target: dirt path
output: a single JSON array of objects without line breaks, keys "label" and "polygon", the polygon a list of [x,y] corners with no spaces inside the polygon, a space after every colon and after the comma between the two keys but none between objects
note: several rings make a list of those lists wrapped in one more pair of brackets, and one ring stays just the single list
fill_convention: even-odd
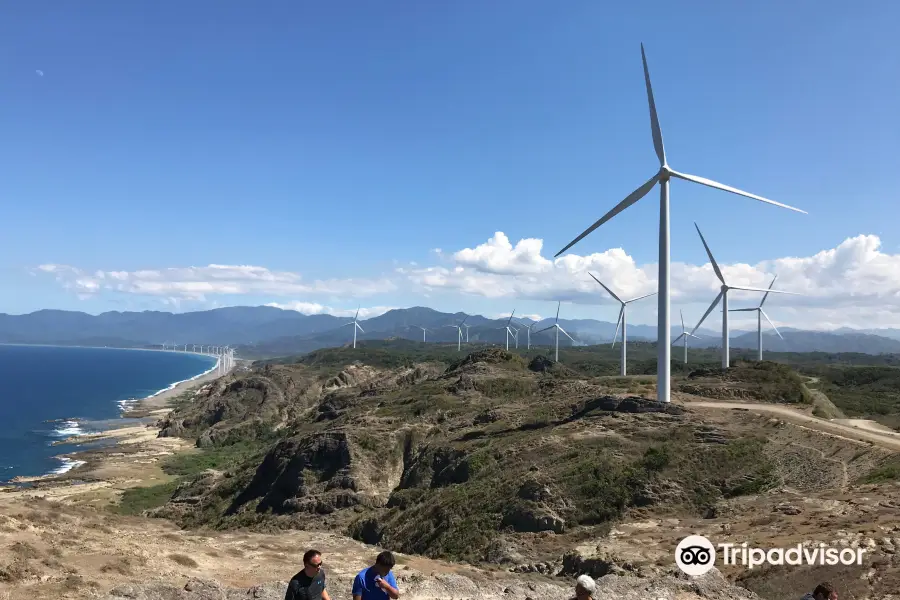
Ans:
[{"label": "dirt path", "polygon": [[718,409],[740,409],[773,414],[796,423],[801,423],[811,429],[852,440],[868,442],[893,451],[900,451],[900,435],[884,433],[875,430],[841,424],[837,422],[824,420],[801,412],[795,409],[780,405],[757,403],[749,403],[697,400],[684,402],[686,407]]}]

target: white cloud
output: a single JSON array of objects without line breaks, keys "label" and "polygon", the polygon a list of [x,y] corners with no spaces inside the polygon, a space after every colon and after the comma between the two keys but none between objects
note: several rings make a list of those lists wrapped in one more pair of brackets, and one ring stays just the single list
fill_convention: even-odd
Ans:
[{"label": "white cloud", "polygon": [[[293,310],[307,315],[322,314],[326,314],[343,317],[355,317],[358,308],[343,309],[339,309],[315,303],[297,301],[285,303],[268,303],[267,306],[279,308],[286,310]],[[359,308],[359,319],[367,319],[381,315],[397,307],[378,306],[373,307],[365,307]]]},{"label": "white cloud", "polygon": [[[615,301],[587,275],[593,273],[623,299],[656,292],[657,265],[653,263],[639,264],[620,247],[587,255],[569,255],[556,259],[543,256],[543,240],[529,238],[513,243],[499,231],[481,245],[452,252],[437,251],[437,264],[419,266],[412,263],[396,268],[390,276],[377,279],[337,279],[306,281],[298,274],[249,265],[209,265],[205,267],[160,268],[133,271],[85,270],[66,265],[46,264],[34,268],[32,274],[55,277],[62,286],[83,298],[114,292],[154,297],[174,303],[227,295],[267,296],[271,298],[305,298],[301,301],[275,302],[271,305],[311,314],[337,314],[351,317],[356,309],[340,309],[320,303],[326,298],[335,305],[339,298],[374,296],[394,291],[409,299],[403,303],[412,307],[420,299],[451,293],[501,301],[487,310],[490,314],[515,305],[506,300],[540,301],[615,306]],[[773,295],[767,300],[770,315],[777,324],[820,329],[839,327],[900,327],[900,254],[884,253],[879,236],[860,235],[808,256],[774,258],[751,264],[720,264],[729,284],[766,288],[777,273],[777,289],[798,292],[803,296]],[[709,264],[672,263],[671,273],[674,323],[678,308],[686,307],[694,319],[717,294],[720,286]],[[732,306],[744,306],[760,297],[758,293],[734,292]],[[656,303],[650,300],[634,305],[648,323]],[[371,317],[390,308],[377,306],[360,313]]]},{"label": "white cloud", "polygon": [[[615,304],[609,295],[589,277],[590,271],[621,297],[627,299],[657,291],[657,267],[655,263],[639,265],[620,247],[584,256],[569,255],[553,260],[542,256],[542,240],[522,239],[514,247],[503,233],[498,232],[486,242],[474,248],[466,248],[452,254],[453,264],[397,270],[420,290],[430,292],[440,289],[492,299],[511,298],[539,301],[567,301],[582,304]],[[767,288],[774,276],[778,275],[776,289],[797,292],[803,296],[771,295],[766,304],[777,305],[786,322],[824,329],[824,325],[863,327],[900,325],[900,255],[883,253],[878,235],[860,235],[845,240],[832,249],[823,250],[807,257],[786,257],[761,261],[755,264],[719,264],[729,285]],[[721,288],[710,264],[694,265],[676,262],[671,265],[672,304],[710,303]],[[733,292],[730,296],[739,304],[760,298],[759,293]]]},{"label": "white cloud", "polygon": [[264,267],[245,265],[220,265],[212,264],[205,267],[178,267],[152,270],[124,271],[105,271],[99,270],[89,273],[73,266],[54,264],[45,264],[36,268],[40,271],[53,274],[64,287],[80,294],[95,294],[106,291],[184,300],[201,301],[212,295],[267,295],[282,296],[300,294],[323,294],[361,296],[368,296],[395,290],[395,283],[388,279],[334,279],[305,282],[298,273],[270,270]]}]

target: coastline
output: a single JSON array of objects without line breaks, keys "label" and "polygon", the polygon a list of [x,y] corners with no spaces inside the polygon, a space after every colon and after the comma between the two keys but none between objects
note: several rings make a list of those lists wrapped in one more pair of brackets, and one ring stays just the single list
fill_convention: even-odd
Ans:
[{"label": "coastline", "polygon": [[59,455],[62,465],[56,471],[43,475],[14,478],[9,484],[0,484],[0,499],[41,498],[63,501],[75,497],[87,504],[94,504],[102,500],[114,503],[123,490],[137,485],[161,483],[168,479],[158,465],[161,459],[176,452],[190,450],[194,445],[180,438],[158,438],[158,421],[172,410],[171,402],[186,392],[200,389],[229,374],[248,361],[238,361],[232,370],[221,375],[218,360],[212,368],[189,379],[177,382],[145,398],[121,402],[120,419],[135,419],[138,423],[70,437],[57,443],[62,444],[98,443],[101,447],[79,450]]}]

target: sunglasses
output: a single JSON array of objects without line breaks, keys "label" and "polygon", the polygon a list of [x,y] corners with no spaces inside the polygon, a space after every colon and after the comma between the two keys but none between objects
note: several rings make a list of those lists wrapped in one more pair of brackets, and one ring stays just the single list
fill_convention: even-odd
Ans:
[{"label": "sunglasses", "polygon": [[322,567],[322,563],[314,564],[316,563],[307,563],[307,566],[311,567],[315,569],[319,569]]}]

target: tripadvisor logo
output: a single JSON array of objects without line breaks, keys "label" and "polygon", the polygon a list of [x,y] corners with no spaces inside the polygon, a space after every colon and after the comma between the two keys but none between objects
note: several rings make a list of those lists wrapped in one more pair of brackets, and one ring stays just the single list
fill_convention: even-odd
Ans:
[{"label": "tripadvisor logo", "polygon": [[790,565],[794,566],[807,565],[811,566],[820,565],[862,565],[864,548],[831,548],[824,543],[806,547],[801,544],[787,548],[777,548],[765,549],[752,547],[746,542],[740,544],[730,543],[720,543],[714,546],[710,540],[703,536],[691,535],[680,541],[675,550],[675,561],[680,570],[689,575],[696,576],[705,574],[714,567],[718,556],[721,560],[721,564],[730,566],[739,565],[750,569],[763,565]]}]

